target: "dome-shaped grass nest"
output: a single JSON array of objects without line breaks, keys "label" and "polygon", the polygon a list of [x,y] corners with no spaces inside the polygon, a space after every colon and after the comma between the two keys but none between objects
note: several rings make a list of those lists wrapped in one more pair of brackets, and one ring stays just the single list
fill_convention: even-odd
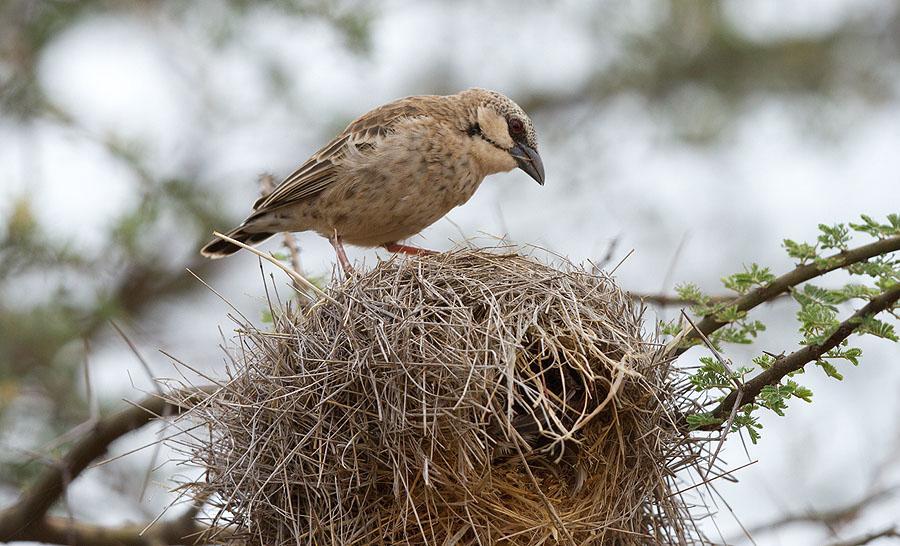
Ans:
[{"label": "dome-shaped grass nest", "polygon": [[502,544],[684,544],[697,540],[687,508],[675,492],[674,468],[689,458],[691,449],[676,425],[677,409],[683,402],[671,383],[669,365],[658,358],[659,346],[643,330],[641,312],[611,278],[566,264],[560,270],[524,256],[463,250],[434,256],[391,259],[328,289],[332,298],[298,310],[276,312],[271,332],[243,326],[228,379],[188,415],[208,425],[209,437],[193,435],[189,460],[209,470],[204,480],[190,484],[195,495],[208,500],[218,511],[213,523],[238,529],[250,544],[372,545],[377,544],[477,545]]}]

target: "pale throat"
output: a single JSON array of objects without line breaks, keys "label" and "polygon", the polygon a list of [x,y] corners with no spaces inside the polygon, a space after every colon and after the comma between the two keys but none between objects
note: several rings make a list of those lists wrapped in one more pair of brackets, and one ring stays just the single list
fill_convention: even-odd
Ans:
[{"label": "pale throat", "polygon": [[515,144],[508,131],[506,119],[490,108],[478,107],[476,117],[481,136],[477,136],[472,139],[470,152],[474,158],[483,176],[512,170],[517,166],[515,161],[506,150],[510,148]]},{"label": "pale throat", "polygon": [[508,152],[500,149],[489,142],[481,138],[474,138],[471,144],[469,152],[474,159],[477,166],[480,171],[481,176],[486,176],[497,173],[509,171],[517,167],[516,162]]}]

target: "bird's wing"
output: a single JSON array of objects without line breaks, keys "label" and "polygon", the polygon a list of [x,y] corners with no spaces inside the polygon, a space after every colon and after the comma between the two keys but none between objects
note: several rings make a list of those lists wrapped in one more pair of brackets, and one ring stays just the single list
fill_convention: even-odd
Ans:
[{"label": "bird's wing", "polygon": [[432,97],[409,97],[386,104],[371,111],[352,122],[342,133],[318,151],[302,165],[282,181],[270,195],[260,198],[254,205],[255,214],[263,213],[292,204],[319,194],[333,183],[337,176],[337,168],[351,146],[362,151],[369,149],[393,130],[397,123],[404,119],[425,115],[425,109],[421,99],[428,99]]}]

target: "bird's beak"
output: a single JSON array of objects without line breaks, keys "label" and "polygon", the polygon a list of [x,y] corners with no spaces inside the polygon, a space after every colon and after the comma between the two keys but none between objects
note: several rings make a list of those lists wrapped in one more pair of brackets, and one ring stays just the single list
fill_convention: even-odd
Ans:
[{"label": "bird's beak", "polygon": [[525,144],[517,143],[509,152],[515,160],[519,168],[525,172],[541,185],[543,185],[545,176],[543,164],[540,156],[537,151]]}]

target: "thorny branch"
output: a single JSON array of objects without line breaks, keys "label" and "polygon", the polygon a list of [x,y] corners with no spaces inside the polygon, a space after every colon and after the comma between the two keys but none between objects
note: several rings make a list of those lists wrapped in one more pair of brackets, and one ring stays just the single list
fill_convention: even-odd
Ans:
[{"label": "thorny branch", "polygon": [[[292,232],[283,232],[283,242],[289,253],[293,270],[299,274],[303,275],[302,263],[300,257],[300,250]],[[274,176],[268,173],[260,175],[259,180],[261,188],[261,195],[264,197],[269,195],[276,187]],[[299,293],[304,293],[305,288],[299,285],[295,280],[294,284]]]},{"label": "thorny branch", "polygon": [[[900,236],[893,236],[830,256],[825,260],[826,266],[821,266],[815,262],[801,265],[771,282],[734,300],[732,304],[739,311],[748,311],[775,298],[802,283],[835,270],[881,255],[900,250]],[[728,323],[716,319],[712,314],[697,323],[695,328],[689,328],[678,342],[699,338],[700,331],[707,336]],[[687,346],[674,347],[673,355],[677,357],[687,350]]]},{"label": "thorny branch", "polygon": [[[786,356],[778,357],[770,367],[743,384],[742,392],[733,391],[712,411],[712,416],[723,419],[735,408],[752,402],[765,386],[778,384],[783,377],[802,368],[807,364],[817,360],[824,354],[839,345],[855,331],[863,320],[892,307],[900,298],[900,284],[876,297],[843,322],[838,327],[826,340],[819,344],[808,345]],[[715,425],[711,428],[716,428],[720,425]],[[702,325],[697,328],[702,330]]]}]

